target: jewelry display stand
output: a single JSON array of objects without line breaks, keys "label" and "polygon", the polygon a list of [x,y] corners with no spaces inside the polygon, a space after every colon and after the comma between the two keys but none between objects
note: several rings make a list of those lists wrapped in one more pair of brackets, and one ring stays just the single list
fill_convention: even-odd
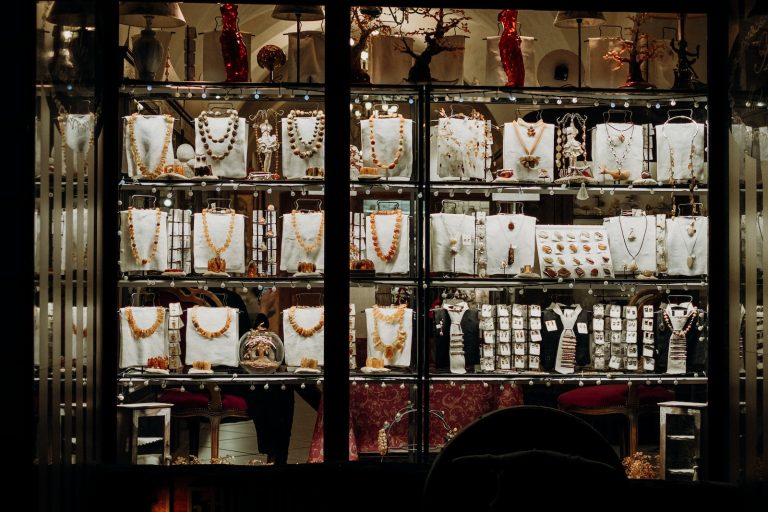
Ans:
[{"label": "jewelry display stand", "polygon": [[[411,361],[414,311],[408,308],[402,308],[402,323],[397,319],[388,319],[399,312],[397,307],[381,307],[377,309],[383,317],[378,319],[374,318],[374,308],[366,308],[365,313],[367,332],[367,356],[383,359],[386,366],[405,367],[410,366]],[[398,342],[398,336],[402,336],[402,351],[392,346]],[[386,357],[386,350],[392,350],[392,358]],[[376,346],[376,331],[380,340],[380,346]]]},{"label": "jewelry display stand", "polygon": [[170,209],[167,214],[168,252],[167,263],[164,274],[171,275],[185,276],[192,272],[192,210]]},{"label": "jewelry display stand", "polygon": [[190,366],[197,361],[206,361],[212,366],[220,365],[231,367],[237,367],[239,363],[239,315],[237,309],[228,307],[201,307],[197,306],[187,309],[185,345],[185,364]]},{"label": "jewelry display stand", "polygon": [[[396,117],[372,117],[374,126],[374,145],[371,146],[370,119],[365,119],[360,121],[361,144],[363,161],[363,166],[379,168],[381,176],[390,181],[409,181],[412,173],[413,153],[413,120]],[[373,161],[371,149],[375,146],[377,161]]]},{"label": "jewelry display stand", "polygon": [[207,162],[211,167],[213,174],[220,178],[246,178],[248,139],[248,127],[246,119],[238,116],[237,110],[228,109],[224,112],[217,110],[213,112],[203,111],[199,117],[195,119],[195,150],[196,154],[205,154]]},{"label": "jewelry display stand", "polygon": [[555,125],[545,123],[540,120],[535,123],[527,123],[521,119],[504,124],[503,150],[503,169],[512,169],[517,179],[523,182],[552,182],[554,173],[554,153]]},{"label": "jewelry display stand", "polygon": [[277,212],[273,209],[265,210],[252,210],[252,256],[251,261],[255,266],[255,275],[250,277],[275,276],[277,272]]}]

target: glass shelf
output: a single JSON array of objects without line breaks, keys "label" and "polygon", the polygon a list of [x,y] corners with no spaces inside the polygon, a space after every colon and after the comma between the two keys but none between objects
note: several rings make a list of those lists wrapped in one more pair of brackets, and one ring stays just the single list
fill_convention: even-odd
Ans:
[{"label": "glass shelf", "polygon": [[706,289],[708,285],[706,279],[694,278],[623,279],[619,278],[607,279],[569,279],[565,280],[553,279],[510,279],[459,277],[454,278],[447,277],[443,278],[432,278],[429,283],[431,287],[473,287],[484,288],[493,287],[502,288],[507,287],[523,289],[545,288],[550,289],[581,289],[590,288],[599,290],[612,289],[623,286],[644,288],[671,289]]},{"label": "glass shelf", "polygon": [[186,276],[182,277],[159,276],[125,276],[117,282],[120,288],[174,287],[188,287],[199,288],[205,286],[217,288],[247,288],[271,286],[279,288],[312,288],[317,287],[322,288],[324,284],[322,276],[318,277],[293,276],[248,278],[235,276],[229,277]]},{"label": "glass shelf", "polygon": [[541,384],[548,386],[552,385],[567,384],[601,385],[605,384],[628,383],[641,385],[662,384],[706,384],[708,380],[706,375],[693,373],[684,375],[654,374],[633,374],[589,372],[565,375],[542,372],[515,372],[510,370],[490,373],[456,374],[431,372],[428,378],[432,383],[481,382],[501,384],[507,382],[526,383],[530,385]]},{"label": "glass shelf", "polygon": [[[142,384],[146,385],[161,384],[177,384],[194,383],[198,384],[213,383],[220,383],[245,385],[258,383],[265,384],[291,384],[295,383],[320,384],[324,379],[323,374],[298,374],[291,371],[266,374],[250,374],[234,368],[230,371],[207,374],[188,374],[184,373],[166,374],[149,373],[136,369],[124,370],[118,374],[118,383],[125,384]],[[364,373],[359,370],[350,370],[349,379],[355,386],[357,382],[370,382],[415,383],[419,377],[414,373],[404,370],[393,370],[389,372],[368,374]]]},{"label": "glass shelf", "polygon": [[[487,192],[492,193],[509,193],[567,195],[576,195],[580,189],[580,184],[574,184],[568,185],[564,184],[546,183],[539,184],[506,182],[502,183],[492,182],[464,181],[455,181],[447,182],[430,182],[431,192],[448,193],[453,190],[455,196],[460,198],[462,194]],[[604,183],[584,186],[591,195],[636,194],[648,193],[649,195],[674,193],[678,195],[686,195],[690,193],[688,184],[683,183],[673,187],[667,184],[655,186],[634,186],[630,184],[623,184]],[[693,190],[693,194],[708,194],[708,187],[696,186]]]},{"label": "glass shelf", "polygon": [[193,82],[159,82],[124,79],[120,87],[120,93],[136,98],[155,99],[199,100],[208,101],[220,100],[227,101],[283,100],[294,100],[299,101],[308,97],[312,100],[322,99],[325,94],[323,84],[313,83],[230,83],[197,81]]},{"label": "glass shelf", "polygon": [[118,184],[122,191],[134,191],[155,192],[151,189],[172,189],[217,192],[224,190],[245,192],[254,191],[268,191],[275,188],[277,191],[290,190],[324,191],[325,184],[324,180],[254,180],[220,179],[207,181],[195,180],[129,180],[123,179]]}]

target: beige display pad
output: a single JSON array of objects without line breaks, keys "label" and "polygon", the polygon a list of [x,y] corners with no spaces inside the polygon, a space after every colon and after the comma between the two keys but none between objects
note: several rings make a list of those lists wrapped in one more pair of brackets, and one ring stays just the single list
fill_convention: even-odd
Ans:
[{"label": "beige display pad", "polygon": [[[221,254],[221,258],[226,260],[226,273],[245,273],[244,219],[244,215],[236,214],[231,243],[227,249]],[[208,261],[217,256],[209,246],[205,237],[201,213],[195,213],[193,223],[194,269],[196,273],[204,273],[208,271]],[[207,213],[208,232],[215,247],[222,247],[225,243],[231,220],[229,214],[217,213]]]},{"label": "beige display pad", "polygon": [[201,328],[210,332],[216,332],[225,326],[228,312],[231,316],[230,326],[221,336],[211,339],[203,336],[198,332],[193,324],[191,316],[192,309],[188,310],[186,325],[186,342],[185,365],[191,365],[196,361],[208,361],[213,366],[220,365],[234,367],[239,365],[239,312],[236,308],[220,307],[196,307],[197,320]]},{"label": "beige display pad", "polygon": [[[368,307],[365,311],[366,316],[367,334],[367,351],[368,357],[383,359],[386,366],[410,366],[411,361],[413,318],[413,310],[408,308],[404,309],[403,324],[403,329],[406,333],[406,338],[404,346],[401,352],[396,351],[394,359],[390,360],[386,359],[383,351],[375,349],[373,337],[374,325],[373,309]],[[377,325],[380,338],[385,345],[391,345],[394,341],[400,328],[400,323],[390,323],[383,321],[378,321]],[[385,315],[390,315],[396,312],[397,307],[382,307],[378,309]]]},{"label": "beige display pad", "polygon": [[[367,216],[366,243],[366,256],[373,261],[377,273],[407,273],[410,269],[410,241],[409,216],[402,212],[400,236],[395,256],[388,262],[378,257],[375,250],[371,228],[372,216]],[[395,213],[385,215],[376,215],[375,218],[377,235],[381,252],[386,255],[389,251],[392,243],[396,218]]]},{"label": "beige display pad", "polygon": [[656,249],[656,215],[627,216],[604,218],[604,226],[607,232],[613,265],[614,273],[625,273],[630,272],[631,264],[634,259],[639,271],[650,271],[655,273],[657,268]]},{"label": "beige display pad", "polygon": [[[282,174],[285,179],[306,179],[306,172],[308,167],[324,167],[325,140],[311,157],[303,159],[299,156],[294,154],[290,146],[288,132],[288,119],[283,118],[281,124],[281,157]],[[317,117],[311,116],[298,116],[293,120],[298,130],[296,134],[296,148],[306,152],[311,146],[299,142],[299,135],[301,135],[304,141],[308,141],[313,134],[315,126],[318,121]]]},{"label": "beige display pad", "polygon": [[[140,338],[135,338],[128,322],[126,311],[129,308],[121,308],[119,312],[120,320],[120,358],[119,365],[121,369],[134,366],[145,366],[149,357],[167,356],[167,337],[168,313],[164,310],[162,322],[151,336]],[[152,326],[157,318],[157,307],[130,307],[137,328],[146,329]]]},{"label": "beige display pad", "polygon": [[[705,125],[701,123],[670,123],[655,126],[657,154],[657,163],[656,170],[658,182],[667,183],[670,179],[687,182],[691,177],[690,163],[693,163],[693,175],[696,180],[703,183],[707,180],[706,164],[704,160],[705,146]],[[671,164],[670,148],[673,156],[674,168]],[[690,150],[693,144],[693,152]]]},{"label": "beige display pad", "polygon": [[[282,219],[280,263],[280,270],[290,272],[297,272],[299,262],[310,262],[315,264],[317,272],[322,272],[324,268],[324,251],[325,225],[319,246],[314,252],[308,253],[299,245],[292,219],[293,214],[287,212]],[[319,230],[324,216],[323,212],[312,212],[304,213],[299,212],[295,213],[298,232],[307,246],[313,246]]]},{"label": "beige display pad", "polygon": [[[603,167],[609,172],[620,170],[629,171],[629,176],[618,180],[622,182],[640,180],[643,167],[643,126],[629,123],[603,123],[595,126],[591,131],[592,141],[593,174],[596,180],[608,183],[615,181],[614,176],[600,174]],[[611,146],[609,140],[615,144]],[[622,134],[624,139],[620,140]]]},{"label": "beige display pad", "polygon": [[[283,337],[285,349],[285,361],[287,366],[300,366],[302,358],[316,359],[319,365],[324,365],[324,326],[308,337],[301,336],[289,323],[289,309],[282,311],[283,323]],[[318,323],[324,311],[324,307],[296,307],[295,312],[295,321],[301,328],[310,329]]]},{"label": "beige display pad", "polygon": [[[708,244],[709,240],[708,227],[708,217],[700,216],[692,217],[678,217],[667,219],[666,240],[668,263],[668,275],[693,276],[708,275]],[[688,263],[689,257],[693,257],[693,264],[689,267]],[[692,225],[694,232],[688,230]]]},{"label": "beige display pad", "polygon": [[[168,255],[167,212],[160,212],[160,230],[158,239],[157,249],[154,256],[144,265],[136,261],[132,253],[128,217],[128,211],[120,211],[121,222],[120,265],[122,272],[143,271],[165,271]],[[134,230],[134,239],[137,247],[137,251],[140,258],[148,258],[151,254],[156,232],[157,214],[156,209],[132,209],[132,223]]]},{"label": "beige display pad", "polygon": [[[162,156],[168,127],[165,115],[138,115],[134,124],[134,137],[140,158],[148,170],[153,171],[158,165]],[[125,116],[123,126],[123,163],[122,167],[129,176],[137,178],[143,178],[140,170],[133,160],[127,119],[132,116]],[[174,161],[173,144],[169,143],[165,153],[165,165],[171,165]]]},{"label": "beige display pad", "polygon": [[[534,123],[528,123],[520,119],[513,122],[504,124],[503,151],[503,165],[505,169],[513,169],[516,180],[525,181],[537,181],[552,182],[554,173],[554,149],[555,125],[538,122]],[[528,155],[530,150],[530,155],[539,159],[538,164],[533,168],[525,167],[520,159]],[[528,127],[533,129],[533,136],[528,135]],[[546,176],[541,176],[541,170],[546,171]]]},{"label": "beige display pad", "polygon": [[[377,159],[382,167],[393,163],[400,143],[399,131],[400,127],[400,118],[382,118],[374,120],[374,131]],[[404,119],[403,150],[394,169],[380,169],[381,176],[388,176],[390,180],[406,181],[410,179],[412,171],[413,154],[412,133],[413,122],[409,119]],[[377,167],[373,164],[370,140],[370,121],[364,118],[361,122],[361,143],[364,166]]]},{"label": "beige display pad", "polygon": [[[512,275],[522,271],[525,265],[534,266],[536,243],[535,239],[536,233],[536,218],[518,214],[512,215],[493,215],[485,217],[486,227],[487,275],[497,275],[501,274]],[[503,269],[500,262],[508,263],[509,249],[511,245],[514,249],[514,262]]]},{"label": "beige display pad", "polygon": [[441,117],[438,121],[435,153],[436,157],[434,163],[435,173],[439,179],[453,180],[468,179],[488,180],[490,176],[486,176],[487,161],[491,155],[486,155],[486,121],[481,120]]},{"label": "beige display pad", "polygon": [[[430,227],[431,231],[431,256],[430,271],[435,272],[453,272],[467,274],[474,274],[475,230],[475,217],[462,214],[454,214],[438,213],[431,215]],[[451,253],[451,239],[457,240],[458,251],[455,255]],[[465,243],[468,239],[470,243]]]},{"label": "beige display pad", "polygon": [[[245,118],[239,117],[238,122],[237,134],[232,148],[227,156],[220,160],[207,156],[206,163],[211,166],[213,174],[220,178],[244,178],[247,173],[247,154],[248,128]],[[214,142],[206,137],[201,136],[199,132],[200,120],[195,118],[195,151],[197,155],[207,153],[203,143],[207,142],[214,155],[222,155],[226,153],[230,141],[229,137],[223,142]],[[209,113],[207,119],[212,138],[218,138],[224,136],[227,132],[228,123],[231,118],[227,115],[216,116]]]},{"label": "beige display pad", "polygon": [[[561,277],[565,280],[580,279],[604,279],[613,277],[613,266],[606,229],[602,226],[574,225],[537,225],[536,230],[536,236],[539,264],[543,278],[552,278]],[[547,269],[552,269],[557,275],[548,275]],[[579,275],[577,268],[583,270],[583,275]],[[592,275],[595,270],[597,275]]]}]

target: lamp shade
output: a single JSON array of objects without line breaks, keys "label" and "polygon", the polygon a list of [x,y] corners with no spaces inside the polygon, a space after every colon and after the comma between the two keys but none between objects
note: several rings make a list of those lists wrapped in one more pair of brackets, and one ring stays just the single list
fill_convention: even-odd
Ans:
[{"label": "lamp shade", "polygon": [[152,17],[152,28],[173,28],[186,25],[186,21],[178,2],[121,2],[119,10],[119,20],[121,24],[144,27],[147,24],[146,17]]},{"label": "lamp shade", "polygon": [[554,21],[554,26],[561,28],[577,28],[580,20],[582,27],[592,27],[604,24],[606,21],[605,15],[599,11],[558,11]]},{"label": "lamp shade", "polygon": [[[680,14],[675,12],[652,12],[648,13],[648,17],[656,19],[679,19]],[[707,15],[704,13],[684,13],[688,19],[697,18],[701,18]]]},{"label": "lamp shade", "polygon": [[95,7],[94,3],[80,0],[56,0],[52,6],[46,19],[49,22],[56,25],[77,26],[94,26],[95,22]]},{"label": "lamp shade", "polygon": [[272,13],[272,17],[276,19],[296,21],[298,18],[302,21],[316,21],[323,20],[325,17],[322,7],[318,6],[298,5],[276,5]]}]

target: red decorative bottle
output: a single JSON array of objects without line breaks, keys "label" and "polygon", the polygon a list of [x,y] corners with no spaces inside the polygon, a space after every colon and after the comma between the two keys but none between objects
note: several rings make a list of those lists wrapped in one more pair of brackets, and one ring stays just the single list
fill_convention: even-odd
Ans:
[{"label": "red decorative bottle", "polygon": [[230,3],[224,3],[220,8],[222,16],[222,30],[220,38],[220,43],[227,76],[226,82],[249,82],[249,71],[247,49],[241,33],[238,28],[238,6]]},{"label": "red decorative bottle", "polygon": [[518,10],[506,9],[499,13],[498,20],[504,27],[499,43],[500,56],[507,78],[506,86],[511,87],[522,87],[524,83],[525,72],[521,47],[521,39],[517,27],[517,20]]}]

